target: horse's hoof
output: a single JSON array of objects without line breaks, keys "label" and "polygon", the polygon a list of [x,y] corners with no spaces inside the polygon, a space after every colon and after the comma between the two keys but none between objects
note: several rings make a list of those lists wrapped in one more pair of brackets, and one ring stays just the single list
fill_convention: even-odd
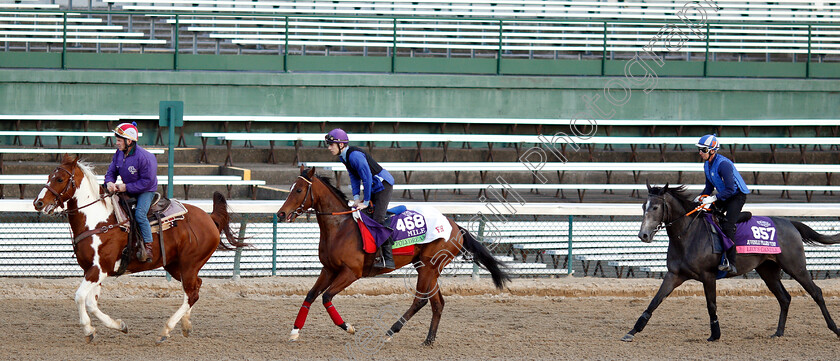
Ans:
[{"label": "horse's hoof", "polygon": [[90,334],[85,336],[85,340],[87,344],[90,344],[94,342],[95,341],[96,333],[95,331]]},{"label": "horse's hoof", "polygon": [[299,331],[296,329],[291,332],[288,342],[294,342],[298,341],[299,335]]},{"label": "horse's hoof", "polygon": [[120,324],[120,331],[125,334],[129,333],[128,332],[128,329],[126,324],[121,320],[119,320]]},{"label": "horse's hoof", "polygon": [[627,333],[629,334],[624,335],[621,339],[621,341],[626,342],[632,342],[634,339],[634,335]]},{"label": "horse's hoof", "polygon": [[783,337],[783,334],[776,333],[770,336],[771,339],[779,338]]},{"label": "horse's hoof", "polygon": [[424,346],[429,346],[427,347],[433,346],[434,342],[434,340],[430,340],[426,339],[422,344]]},{"label": "horse's hoof", "polygon": [[388,343],[391,342],[392,338],[391,336],[386,336],[384,342]]},{"label": "horse's hoof", "polygon": [[350,323],[346,324],[347,327],[346,332],[352,335],[355,334],[356,330],[355,329]]},{"label": "horse's hoof", "polygon": [[159,345],[166,341],[170,337],[166,336],[161,336],[161,338],[160,339],[156,341],[156,345]]},{"label": "horse's hoof", "polygon": [[714,336],[707,338],[707,341],[711,342],[718,341],[719,339],[719,337],[712,337]]},{"label": "horse's hoof", "polygon": [[182,335],[185,337],[190,337],[191,331],[191,329],[182,329]]}]

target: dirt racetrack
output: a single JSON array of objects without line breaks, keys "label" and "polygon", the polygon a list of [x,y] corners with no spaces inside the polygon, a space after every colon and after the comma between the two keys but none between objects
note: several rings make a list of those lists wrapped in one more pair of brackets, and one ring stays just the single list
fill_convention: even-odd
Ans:
[{"label": "dirt racetrack", "polygon": [[[205,279],[200,300],[192,312],[193,332],[189,339],[182,336],[178,325],[167,342],[157,347],[154,342],[168,317],[177,309],[182,299],[179,282],[134,277],[105,280],[99,307],[106,313],[127,323],[128,335],[104,327],[94,316],[92,323],[97,329],[97,342],[85,345],[72,296],[80,280],[0,279],[0,297],[4,311],[0,315],[0,358],[18,360],[206,360],[369,359],[382,360],[525,359],[837,359],[840,340],[827,328],[817,306],[795,283],[784,281],[793,296],[785,338],[769,339],[775,330],[779,306],[760,280],[725,280],[718,282],[718,310],[723,336],[719,342],[705,342],[709,334],[708,317],[700,284],[693,281],[682,286],[655,312],[646,329],[631,344],[618,341],[634,324],[657,289],[660,280],[579,278],[515,280],[508,291],[494,291],[489,280],[473,281],[466,278],[446,278],[440,282],[447,302],[435,346],[420,346],[427,332],[431,313],[429,306],[420,311],[391,342],[379,348],[378,335],[390,326],[408,307],[412,299],[402,279],[376,279],[359,281],[333,301],[344,319],[360,331],[353,337],[334,326],[318,300],[313,306],[299,343],[287,343],[286,339],[304,295],[315,279],[263,278],[234,281]],[[830,312],[840,321],[840,281],[820,280]]]}]

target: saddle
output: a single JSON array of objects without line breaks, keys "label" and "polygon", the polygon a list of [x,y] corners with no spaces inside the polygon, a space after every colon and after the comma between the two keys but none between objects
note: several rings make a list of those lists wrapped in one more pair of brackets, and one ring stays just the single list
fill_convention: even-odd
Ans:
[{"label": "saddle", "polygon": [[[120,267],[115,274],[118,276],[124,273],[132,256],[139,258],[138,251],[143,247],[142,240],[137,229],[133,210],[137,202],[136,198],[130,198],[125,193],[112,196],[117,221],[123,231],[128,232],[128,242],[122,253]],[[183,220],[187,210],[179,201],[166,198],[156,192],[147,215],[151,228],[152,233],[158,233],[158,237],[163,265],[167,265],[163,235],[163,231],[177,226],[177,221]]]},{"label": "saddle", "polygon": [[[712,208],[711,212],[715,221],[720,227],[721,221],[725,218],[725,214],[720,210],[716,208]],[[747,211],[742,211],[739,215],[735,224],[749,221],[752,217],[752,213]]]},{"label": "saddle", "polygon": [[[167,198],[156,192],[147,215],[153,233],[166,230],[177,225],[176,221],[183,220],[187,210],[182,203],[177,200]],[[111,197],[115,206],[117,221],[121,223],[133,217],[134,213],[133,210],[136,205],[136,198],[131,198],[126,195],[122,194]],[[120,226],[124,231],[129,232],[131,221]],[[125,202],[120,202],[119,198],[125,196]]]}]

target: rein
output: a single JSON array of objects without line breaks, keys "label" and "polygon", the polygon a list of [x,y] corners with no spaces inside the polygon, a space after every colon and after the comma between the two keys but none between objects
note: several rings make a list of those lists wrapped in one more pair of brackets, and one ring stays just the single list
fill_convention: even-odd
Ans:
[{"label": "rein", "polygon": [[[668,202],[664,200],[664,196],[660,196],[663,198],[663,204],[665,211],[659,225],[654,229],[654,233],[660,231],[669,227],[682,218],[681,216],[671,221],[666,223],[665,219],[665,215],[669,213],[668,208]],[[682,233],[679,234],[677,238],[681,238],[681,237],[690,227],[693,222],[697,219],[700,214],[698,211],[703,210],[708,210],[708,205],[702,204],[690,211],[682,217],[687,217],[695,213],[697,213],[685,228]]]},{"label": "rein", "polygon": [[77,214],[79,210],[83,209],[107,198],[107,197],[112,195],[112,193],[105,193],[100,195],[98,198],[91,202],[83,206],[78,207],[74,209],[67,209],[63,211],[57,213],[58,216],[61,216]]},{"label": "rein", "polygon": [[311,199],[311,204],[314,204],[314,197],[311,192],[312,186],[312,181],[302,176],[297,177],[301,179],[308,183],[310,187],[307,187],[307,193],[304,197],[302,202],[295,210],[293,214],[297,217],[301,215],[306,213],[318,215],[343,215],[350,214],[354,212],[361,210],[359,209],[353,209],[345,211],[333,212],[318,212],[312,208],[305,209],[304,205],[306,202],[307,197]]}]

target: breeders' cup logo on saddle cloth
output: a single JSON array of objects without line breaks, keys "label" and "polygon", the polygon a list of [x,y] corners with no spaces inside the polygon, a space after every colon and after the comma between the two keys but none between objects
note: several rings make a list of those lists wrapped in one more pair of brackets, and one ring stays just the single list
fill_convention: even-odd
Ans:
[{"label": "breeders' cup logo on saddle cloth", "polygon": [[765,227],[771,227],[772,225],[771,223],[763,220],[759,220],[755,222],[760,226]]},{"label": "breeders' cup logo on saddle cloth", "polygon": [[138,171],[133,165],[129,167],[128,170],[131,174],[137,174]]}]

